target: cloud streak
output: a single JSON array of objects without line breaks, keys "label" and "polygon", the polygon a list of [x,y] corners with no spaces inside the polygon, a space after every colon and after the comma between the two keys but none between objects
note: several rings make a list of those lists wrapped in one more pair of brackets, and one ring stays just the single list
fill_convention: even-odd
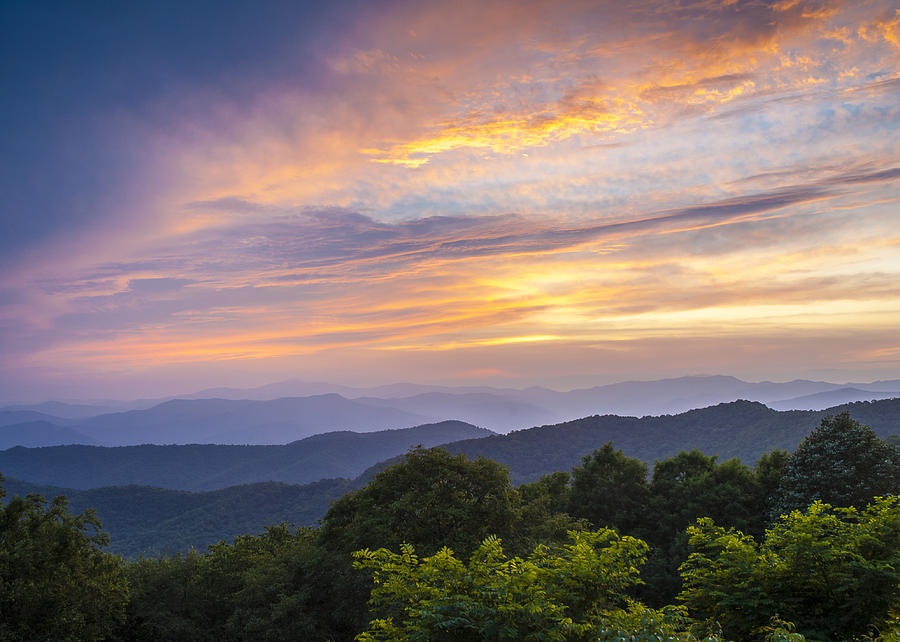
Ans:
[{"label": "cloud streak", "polygon": [[[85,374],[85,382],[207,379],[235,383],[250,369],[261,381],[308,371],[363,384],[381,380],[385,369],[403,379],[436,373],[520,372],[524,383],[540,383],[545,361],[556,375],[607,376],[662,354],[655,374],[688,362],[698,371],[722,369],[717,356],[686,358],[678,345],[733,346],[733,375],[760,372],[756,355],[777,344],[785,356],[772,370],[802,377],[815,368],[846,366],[890,376],[895,345],[887,336],[900,307],[896,206],[900,199],[900,56],[896,9],[885,2],[647,2],[632,3],[393,3],[342,12],[321,35],[271,42],[246,68],[219,64],[205,79],[155,94],[143,89],[105,130],[109,149],[128,149],[127,179],[105,191],[103,165],[85,154],[77,190],[60,183],[55,201],[70,203],[71,211],[54,210],[46,242],[21,247],[0,281],[0,352],[11,373],[2,383],[21,391]],[[806,337],[828,337],[837,355],[830,365],[814,354]]]}]

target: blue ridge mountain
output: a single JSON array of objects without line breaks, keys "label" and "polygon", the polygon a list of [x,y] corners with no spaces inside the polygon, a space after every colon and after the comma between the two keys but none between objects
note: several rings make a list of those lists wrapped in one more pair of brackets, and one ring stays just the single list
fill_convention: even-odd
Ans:
[{"label": "blue ridge mountain", "polygon": [[[863,390],[852,387],[846,387],[830,391],[816,393],[769,403],[771,408],[779,410],[812,410],[854,402],[896,398],[900,397],[900,391],[877,391]],[[900,386],[896,389],[900,390]]]},{"label": "blue ridge mountain", "polygon": [[392,408],[382,408],[346,399],[335,393],[308,397],[278,399],[269,401],[210,399],[168,401],[148,409],[101,415],[77,424],[77,430],[105,445],[174,444],[214,443],[223,444],[283,444],[320,433],[338,430],[370,431],[419,425],[430,422],[430,418]]},{"label": "blue ridge mountain", "polygon": [[67,425],[71,425],[78,422],[73,420],[47,414],[39,411],[27,409],[5,409],[0,411],[0,427],[26,423],[31,422],[37,422],[41,421],[60,426]]},{"label": "blue ridge mountain", "polygon": [[[177,460],[180,474],[230,454],[279,453],[274,459],[259,458],[273,474],[305,467],[316,458],[340,460],[366,453],[377,456],[373,445],[383,434],[330,433],[279,447],[184,446],[128,448],[94,448],[78,446],[34,449],[14,448],[0,453],[0,468],[7,480],[3,483],[11,495],[36,492],[48,497],[66,494],[76,512],[92,506],[111,535],[114,551],[130,556],[196,549],[239,534],[260,532],[264,526],[284,521],[297,525],[312,525],[326,512],[330,503],[346,492],[363,486],[376,472],[396,461],[414,436],[416,443],[431,444],[424,437],[430,433],[435,440],[480,429],[457,422],[444,422],[451,425],[422,426],[420,431],[387,431],[389,439],[401,435],[392,454],[352,479],[325,479],[311,484],[289,485],[277,481],[238,485],[214,491],[191,492],[144,486],[110,486],[88,490],[72,488],[62,481],[42,486],[34,475],[41,470],[44,479],[65,479],[68,474],[103,481],[102,468],[119,459],[122,467],[108,475],[125,475],[125,469]],[[488,457],[509,466],[513,483],[531,482],[548,473],[571,470],[585,454],[611,441],[616,448],[650,463],[696,447],[723,460],[736,455],[749,464],[775,447],[791,450],[826,416],[848,410],[853,417],[896,444],[900,436],[900,399],[845,404],[822,411],[775,411],[757,402],[737,401],[674,415],[651,417],[590,416],[575,421],[443,444],[449,452]],[[304,460],[300,450],[310,446],[328,446],[320,455]],[[235,468],[235,478],[248,479],[249,469]],[[201,484],[227,483],[230,478],[225,474],[215,482],[206,477]],[[145,453],[159,454],[160,458],[141,460]],[[33,475],[29,482],[14,479]],[[160,475],[174,475],[163,467]]]},{"label": "blue ridge mountain", "polygon": [[17,446],[22,446],[30,448],[34,448],[64,444],[96,444],[94,440],[70,428],[39,420],[10,425],[0,426],[0,451]]},{"label": "blue ridge mountain", "polygon": [[[314,434],[337,430],[367,431],[395,428],[445,420],[461,420],[499,432],[569,421],[593,415],[645,416],[671,414],[741,399],[762,402],[774,409],[822,409],[844,402],[894,397],[900,389],[900,380],[842,385],[820,381],[746,382],[732,376],[686,376],[653,381],[632,381],[561,392],[538,386],[525,389],[469,386],[458,387],[403,383],[361,388],[294,380],[248,389],[226,388],[210,389],[176,399],[121,402],[132,410],[75,418],[46,414],[50,410],[69,415],[89,412],[98,405],[75,405],[56,402],[0,409],[0,425],[41,420],[70,427],[99,443],[109,445],[212,443],[237,444],[282,444]],[[290,393],[303,394],[322,393],[309,396],[284,396]]]},{"label": "blue ridge mountain", "polygon": [[458,421],[447,421],[410,428],[363,433],[340,431],[316,435],[284,445],[273,446],[201,445],[149,445],[114,447],[64,446],[41,448],[13,448],[0,452],[0,471],[6,476],[43,484],[80,489],[108,486],[141,485],[183,490],[214,490],[236,485],[268,481],[303,484],[326,478],[355,477],[376,462],[402,454],[415,445],[429,447],[449,442],[493,435],[491,431]]},{"label": "blue ridge mountain", "polygon": [[577,420],[473,440],[456,442],[445,446],[451,453],[464,453],[470,457],[483,456],[508,466],[514,483],[533,482],[549,472],[571,469],[580,463],[583,456],[609,442],[629,456],[643,460],[649,464],[675,455],[682,450],[698,449],[721,460],[737,457],[751,466],[763,454],[777,448],[792,452],[802,439],[821,423],[822,418],[848,410],[853,418],[869,426],[882,438],[900,433],[900,398],[850,403],[816,411],[776,411],[758,402],[741,400],[677,414],[638,418],[610,415],[585,417]]},{"label": "blue ridge mountain", "polygon": [[364,397],[355,400],[371,405],[396,408],[412,413],[436,417],[444,417],[487,427],[495,431],[504,432],[525,427],[561,421],[561,417],[536,405],[520,400],[482,392],[455,393],[439,392],[428,392],[409,397],[383,399],[371,397]]}]

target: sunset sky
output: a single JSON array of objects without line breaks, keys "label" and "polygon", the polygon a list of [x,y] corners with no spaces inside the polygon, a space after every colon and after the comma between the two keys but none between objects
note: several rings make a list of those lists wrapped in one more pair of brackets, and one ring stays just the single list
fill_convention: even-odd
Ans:
[{"label": "sunset sky", "polygon": [[900,11],[896,2],[741,1],[547,2],[502,1],[309,3],[196,1],[186,2],[5,2],[0,5],[0,194],[0,401],[152,396],[222,385],[249,386],[290,378],[364,385],[404,381],[568,388],[618,381],[716,372],[752,380],[808,378],[842,381],[900,378]]}]

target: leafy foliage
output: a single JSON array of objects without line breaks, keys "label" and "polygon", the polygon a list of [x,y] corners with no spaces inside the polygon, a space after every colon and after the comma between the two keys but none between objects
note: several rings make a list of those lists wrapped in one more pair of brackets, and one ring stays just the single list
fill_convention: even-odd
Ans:
[{"label": "leafy foliage", "polygon": [[650,492],[647,480],[648,466],[639,460],[627,457],[620,450],[615,451],[611,442],[583,458],[582,465],[573,469],[570,500],[568,508],[571,515],[588,519],[594,524],[613,527],[625,532],[630,532],[642,521],[648,507]]},{"label": "leafy foliage", "polygon": [[756,532],[761,532],[764,519],[762,513],[763,501],[755,472],[735,459],[719,463],[715,456],[709,457],[695,449],[655,463],[650,486],[650,503],[636,534],[646,539],[653,547],[645,576],[648,584],[641,596],[653,605],[670,603],[681,588],[681,580],[677,568],[686,559],[689,552],[685,529],[699,517],[711,516],[720,523]]},{"label": "leafy foliage", "polygon": [[128,567],[132,591],[126,637],[137,640],[190,640],[194,641],[236,639],[269,640],[312,639],[325,637],[314,619],[300,605],[299,596],[308,584],[304,569],[314,548],[315,534],[311,529],[291,530],[284,524],[268,528],[262,535],[238,537],[233,544],[220,543],[212,546],[204,556],[192,551],[184,555],[139,560]]},{"label": "leafy foliage", "polygon": [[449,548],[444,548],[431,557],[419,559],[411,545],[404,544],[398,554],[383,548],[376,551],[365,549],[354,553],[356,567],[374,570],[373,610],[378,616],[359,640],[551,640],[588,639],[591,631],[597,629],[604,614],[625,606],[627,590],[639,581],[637,568],[646,556],[646,545],[631,537],[620,538],[612,529],[595,532],[571,532],[569,543],[557,549],[539,545],[527,559],[506,557],[498,537],[488,537],[475,551],[467,564],[457,559]]},{"label": "leafy foliage", "polygon": [[885,625],[892,609],[900,605],[900,497],[878,498],[866,509],[834,507],[816,501],[804,511],[794,511],[780,518],[766,533],[761,544],[737,530],[717,526],[710,518],[702,518],[688,530],[691,544],[696,550],[681,567],[685,587],[681,597],[696,616],[718,620],[729,639],[751,639],[763,630],[771,618],[779,615],[795,623],[798,632],[812,639],[839,640],[864,635]]},{"label": "leafy foliage", "polygon": [[[58,497],[49,503],[36,494],[25,497],[14,497],[0,509],[0,640],[60,640],[105,639],[113,636],[124,617],[128,592],[122,560],[103,551],[109,540],[91,511],[79,515],[69,514],[65,497]],[[0,498],[5,497],[5,491],[0,486]]]},{"label": "leafy foliage", "polygon": [[444,450],[416,448],[410,451],[403,462],[381,472],[364,488],[347,494],[333,504],[323,520],[321,538],[330,548],[347,552],[371,546],[396,547],[405,542],[431,553],[448,546],[465,554],[471,553],[486,536],[493,535],[508,537],[512,535],[515,516],[515,495],[510,486],[507,470],[495,462],[481,458],[471,461],[463,455],[452,456]]},{"label": "leafy foliage", "polygon": [[797,509],[802,509],[817,500],[839,506],[863,506],[875,496],[900,493],[900,450],[879,439],[872,430],[850,417],[849,413],[845,412],[836,416],[823,419],[820,426],[804,439],[789,459],[782,475],[772,507],[772,517]]}]

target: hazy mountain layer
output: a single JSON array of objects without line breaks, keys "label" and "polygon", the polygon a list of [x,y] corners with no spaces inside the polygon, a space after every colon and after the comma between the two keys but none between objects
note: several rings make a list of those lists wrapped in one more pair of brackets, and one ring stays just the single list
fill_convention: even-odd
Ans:
[{"label": "hazy mountain layer", "polygon": [[594,416],[556,425],[539,427],[473,441],[456,442],[445,447],[452,452],[486,457],[507,465],[514,483],[530,482],[549,472],[567,470],[580,463],[582,456],[609,442],[629,456],[651,463],[694,448],[723,459],[737,457],[751,465],[764,453],[776,448],[793,451],[802,439],[818,425],[823,417],[848,410],[855,419],[869,426],[882,437],[900,433],[900,398],[878,401],[846,404],[820,411],[775,411],[758,402],[740,401],[727,403],[679,414],[640,418],[615,416]]},{"label": "hazy mountain layer", "polygon": [[[34,406],[0,409],[0,425],[39,421],[71,427],[97,443],[109,445],[212,443],[237,444],[282,444],[314,434],[338,430],[370,431],[447,420],[461,420],[499,432],[572,420],[591,415],[647,416],[677,413],[739,399],[763,402],[775,409],[821,409],[853,401],[889,398],[900,393],[900,380],[847,385],[803,380],[779,383],[767,382],[751,383],[727,376],[694,376],[652,381],[625,382],[563,392],[537,387],[525,389],[432,386],[420,384],[392,384],[368,389],[298,381],[283,382],[246,390],[226,388],[206,390],[174,400],[140,400],[127,403],[141,409],[84,417],[94,406],[48,402]],[[21,433],[20,445],[38,443],[27,435]],[[72,438],[61,432],[65,439],[55,443],[72,443]],[[290,393],[314,396],[283,397]],[[53,409],[61,416],[46,414]],[[204,398],[214,395],[232,398]]]},{"label": "hazy mountain layer", "polygon": [[77,423],[72,420],[61,417],[50,415],[39,411],[27,409],[5,409],[0,411],[0,427],[5,426],[9,426],[26,423],[44,421],[59,426],[65,426]]},{"label": "hazy mountain layer", "polygon": [[847,387],[831,391],[821,392],[767,404],[773,409],[782,410],[796,409],[803,410],[815,410],[824,407],[830,407],[853,402],[896,398],[900,398],[900,392],[882,392],[861,390],[857,388]]},{"label": "hazy mountain layer", "polygon": [[171,444],[213,443],[224,444],[283,444],[317,434],[337,430],[371,431],[420,425],[428,422],[429,418],[392,408],[383,408],[349,400],[335,394],[299,398],[287,398],[265,401],[210,399],[169,401],[149,409],[102,415],[77,424],[77,430],[106,445]]},{"label": "hazy mountain layer", "polygon": [[149,445],[109,448],[85,446],[60,446],[49,448],[15,448],[0,452],[0,471],[6,476],[37,483],[81,489],[134,484],[184,490],[213,490],[236,485],[267,481],[303,484],[327,478],[344,477],[353,478],[379,461],[399,455],[416,445],[432,446],[454,441],[488,436],[495,433],[463,422],[448,421],[406,429],[359,433],[344,431],[321,434],[281,446],[174,445],[167,446]]},{"label": "hazy mountain layer", "polygon": [[[610,441],[628,455],[652,462],[694,447],[724,459],[735,455],[752,464],[761,454],[777,447],[792,450],[826,415],[848,410],[854,418],[870,426],[881,436],[900,434],[900,399],[855,403],[817,412],[799,411],[779,412],[753,402],[733,402],[671,416],[645,418],[601,416],[478,439],[459,441],[444,446],[450,451],[488,457],[510,466],[513,481],[519,483],[538,479],[541,475],[578,466],[584,455]],[[131,485],[82,490],[7,479],[4,485],[10,495],[37,492],[49,497],[59,494],[69,495],[74,511],[94,507],[112,538],[114,551],[129,555],[199,548],[236,535],[261,531],[264,526],[284,521],[298,525],[312,524],[326,512],[330,502],[345,492],[365,484],[376,470],[386,467],[391,459],[374,465],[354,480],[330,479],[302,486],[268,482],[197,493]],[[182,461],[182,473],[187,475],[187,464],[199,465],[224,453],[281,452],[280,464],[290,468],[294,446],[328,444],[334,457],[352,456],[354,452],[373,449],[368,439],[380,438],[379,434],[338,433],[318,436],[279,448],[236,449],[227,447],[69,448],[13,449],[0,454],[13,459],[0,460],[0,470],[8,477],[15,477],[8,463],[19,456],[20,473],[41,469],[51,475],[55,469],[102,475],[89,469],[111,465],[113,458],[122,457],[125,468],[148,462],[137,456],[142,453],[164,454],[154,464],[172,460]],[[461,424],[449,428],[469,432],[475,428]],[[388,431],[393,434],[411,435],[413,431]],[[436,427],[421,427],[443,435]],[[298,456],[296,463],[303,467],[303,458]]]},{"label": "hazy mountain layer", "polygon": [[11,425],[0,426],[0,451],[17,446],[33,448],[63,444],[95,444],[94,440],[70,428],[50,423],[46,421],[32,421],[23,423]]}]

